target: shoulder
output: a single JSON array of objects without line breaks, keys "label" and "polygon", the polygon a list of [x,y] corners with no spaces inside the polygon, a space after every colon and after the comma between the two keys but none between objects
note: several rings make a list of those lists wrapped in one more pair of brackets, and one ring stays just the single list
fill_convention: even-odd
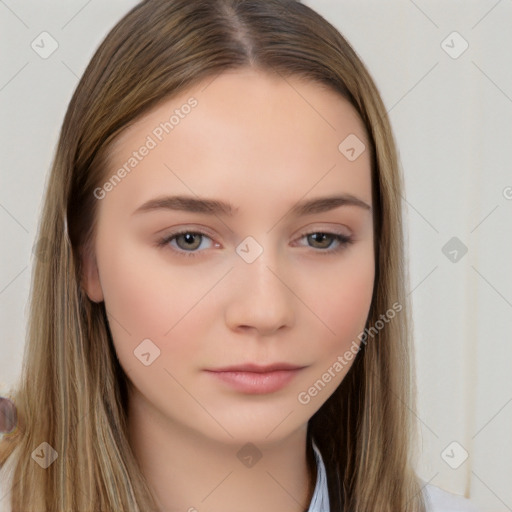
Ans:
[{"label": "shoulder", "polygon": [[427,511],[430,512],[482,512],[472,501],[462,496],[451,493],[431,484],[426,484],[423,488],[423,492],[426,499]]}]

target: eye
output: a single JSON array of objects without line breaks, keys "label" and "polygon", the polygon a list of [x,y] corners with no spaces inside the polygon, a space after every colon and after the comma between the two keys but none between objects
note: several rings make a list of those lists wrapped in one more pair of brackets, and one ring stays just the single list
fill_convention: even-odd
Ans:
[{"label": "eye", "polygon": [[158,246],[161,247],[168,246],[171,242],[176,241],[177,249],[172,249],[179,255],[188,257],[198,255],[196,250],[201,244],[202,238],[206,237],[211,240],[209,236],[202,232],[198,232],[189,230],[184,230],[169,235],[158,241]]},{"label": "eye", "polygon": [[[183,230],[166,236],[157,242],[158,247],[170,247],[178,256],[192,257],[197,256],[201,251],[196,250],[201,246],[202,239],[206,239],[212,240],[210,236],[201,231]],[[313,244],[320,244],[320,247],[316,246],[311,247],[318,250],[316,252],[324,254],[331,254],[341,251],[354,241],[352,237],[339,233],[335,233],[323,231],[315,231],[301,234],[300,238],[306,238],[308,242],[313,242]],[[333,242],[338,244],[332,249]]]},{"label": "eye", "polygon": [[[316,246],[315,248],[324,249],[316,252],[321,252],[323,255],[336,253],[346,248],[349,244],[353,243],[353,237],[339,233],[335,233],[324,231],[315,231],[315,232],[302,233],[301,238],[306,237],[308,241],[312,241],[315,244],[320,244],[320,247]],[[336,244],[334,248],[330,247],[333,245],[333,239]],[[329,243],[325,243],[326,239]]]}]

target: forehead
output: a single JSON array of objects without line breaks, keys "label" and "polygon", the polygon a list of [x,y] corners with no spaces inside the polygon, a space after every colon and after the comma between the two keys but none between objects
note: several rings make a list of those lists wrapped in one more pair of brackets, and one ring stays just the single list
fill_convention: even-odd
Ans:
[{"label": "forehead", "polygon": [[[147,112],[118,136],[111,147],[111,152],[115,154],[127,142],[140,135],[141,131],[148,132],[155,122],[168,121],[173,113],[180,110],[191,98],[195,98],[200,105],[200,109],[194,108],[195,118],[200,117],[197,112],[207,113],[209,118],[224,118],[230,112],[241,121],[246,120],[254,127],[262,124],[264,114],[271,114],[274,126],[288,129],[292,124],[296,133],[303,132],[302,128],[308,128],[341,133],[340,129],[353,129],[367,145],[368,140],[365,127],[355,108],[337,91],[325,84],[292,75],[286,76],[243,68],[239,70],[230,70],[213,77],[208,77],[185,90],[163,100]],[[255,107],[260,115],[256,118],[251,117]],[[301,125],[293,125],[296,120],[301,121]],[[202,122],[206,125],[207,118],[202,117]]]},{"label": "forehead", "polygon": [[[240,187],[261,197],[275,189],[296,196],[318,187],[324,191],[335,189],[362,194],[370,201],[371,179],[369,151],[364,151],[352,162],[343,152],[345,141],[359,141],[360,147],[369,148],[365,127],[354,107],[337,92],[321,84],[296,77],[285,77],[248,70],[226,72],[197,84],[160,103],[122,133],[111,146],[107,179],[121,167],[130,168],[121,185],[111,195],[119,195],[121,189],[133,200],[146,198],[160,188],[203,195],[233,191]],[[133,155],[143,146],[152,146],[143,157]],[[125,166],[131,158],[133,166]]]}]

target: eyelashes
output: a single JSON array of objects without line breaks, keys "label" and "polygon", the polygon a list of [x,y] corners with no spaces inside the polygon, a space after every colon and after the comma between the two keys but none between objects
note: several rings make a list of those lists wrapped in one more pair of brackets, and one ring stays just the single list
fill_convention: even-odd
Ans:
[{"label": "eyelashes", "polygon": [[[158,240],[156,244],[158,248],[168,248],[180,257],[196,257],[205,251],[189,250],[171,245],[171,242],[179,239],[192,245],[196,238],[202,239],[207,238],[211,240],[209,235],[201,231],[195,231],[188,229],[172,233]],[[331,239],[337,244],[335,248],[331,248],[332,242],[328,244],[327,248],[310,247],[313,251],[323,255],[330,255],[340,252],[348,247],[353,241],[352,237],[338,233],[326,231],[313,231],[300,234],[300,238],[317,236],[320,235],[320,241],[313,237],[313,243],[321,243],[326,239]]]}]

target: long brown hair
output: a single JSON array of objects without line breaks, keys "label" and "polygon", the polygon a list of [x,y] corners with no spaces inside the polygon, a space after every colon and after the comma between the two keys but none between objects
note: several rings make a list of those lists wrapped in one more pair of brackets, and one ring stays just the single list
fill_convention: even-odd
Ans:
[{"label": "long brown hair", "polygon": [[[123,17],[100,45],[76,88],[65,117],[47,188],[37,237],[43,249],[34,264],[28,329],[21,378],[11,397],[17,407],[19,423],[16,431],[0,442],[0,465],[12,454],[15,461],[12,494],[13,512],[74,511],[133,512],[159,510],[127,440],[127,378],[115,354],[104,304],[90,301],[81,286],[81,258],[94,236],[97,200],[93,191],[108,178],[107,157],[113,139],[151,108],[194,84],[227,70],[245,67],[278,74],[284,79],[293,75],[331,87],[354,106],[366,127],[371,147],[376,272],[372,303],[367,322],[369,336],[341,384],[308,423],[308,464],[314,464],[310,440],[315,439],[326,464],[331,511],[354,510],[361,512],[425,512],[419,480],[413,469],[416,462],[415,389],[409,311],[404,283],[408,277],[404,264],[401,201],[402,180],[391,128],[383,102],[365,66],[338,30],[310,8],[295,0],[144,0]],[[31,460],[31,453],[45,441],[59,454],[54,463],[44,472]],[[400,305],[400,314],[381,329],[372,329],[392,304]]]}]

